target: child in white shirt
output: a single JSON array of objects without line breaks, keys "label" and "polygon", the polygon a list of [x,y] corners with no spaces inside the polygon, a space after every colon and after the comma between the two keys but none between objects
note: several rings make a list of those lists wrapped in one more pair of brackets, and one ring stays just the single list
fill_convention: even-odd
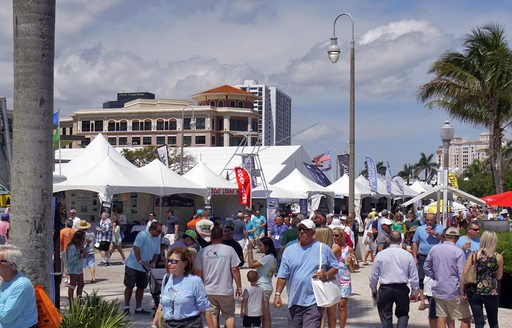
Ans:
[{"label": "child in white shirt", "polygon": [[252,285],[244,289],[242,296],[242,300],[240,316],[243,318],[243,327],[260,327],[262,319],[262,308],[264,300],[264,292],[262,288],[257,285],[257,283],[259,276],[257,272],[251,269],[247,274],[248,280]]}]

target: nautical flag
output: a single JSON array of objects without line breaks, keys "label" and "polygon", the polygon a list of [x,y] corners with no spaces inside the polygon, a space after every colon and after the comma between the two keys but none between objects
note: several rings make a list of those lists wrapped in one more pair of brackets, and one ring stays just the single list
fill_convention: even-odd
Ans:
[{"label": "nautical flag", "polygon": [[59,124],[59,112],[55,112],[53,115],[53,125],[56,126]]},{"label": "nautical flag", "polygon": [[458,183],[457,178],[454,173],[450,172],[448,174],[448,178],[451,186],[456,189],[460,189],[458,187]]},{"label": "nautical flag", "polygon": [[390,166],[389,161],[387,161],[386,172],[385,176],[386,182],[386,191],[391,194],[392,187],[391,186],[391,177]]},{"label": "nautical flag", "polygon": [[327,167],[318,168],[322,171],[325,172],[331,170],[331,165],[329,162]]},{"label": "nautical flag", "polygon": [[169,167],[169,158],[167,145],[164,145],[156,149],[158,156],[159,160],[167,167]]},{"label": "nautical flag", "polygon": [[349,161],[350,155],[348,154],[340,154],[342,155],[338,155],[338,159],[340,170],[340,176],[342,176],[346,174],[348,175],[349,173]]},{"label": "nautical flag", "polygon": [[369,185],[370,189],[374,192],[377,192],[377,175],[376,164],[373,158],[368,155],[366,155],[366,164],[367,168]]},{"label": "nautical flag", "polygon": [[312,159],[316,166],[318,166],[322,164],[322,163],[326,161],[330,161],[331,159],[330,152],[328,151],[325,152],[317,156],[313,157],[313,159]]},{"label": "nautical flag", "polygon": [[326,176],[319,168],[314,165],[309,164],[307,163],[303,163],[308,170],[311,175],[314,179],[316,183],[324,187],[325,187],[331,184],[330,180],[326,177]]},{"label": "nautical flag", "polygon": [[58,127],[54,130],[53,139],[53,145],[54,149],[58,149],[59,148],[60,132]]}]

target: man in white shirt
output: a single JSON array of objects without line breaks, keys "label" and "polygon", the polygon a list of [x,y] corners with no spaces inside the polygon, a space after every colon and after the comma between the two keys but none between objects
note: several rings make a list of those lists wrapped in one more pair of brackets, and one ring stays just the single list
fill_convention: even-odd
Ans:
[{"label": "man in white shirt", "polygon": [[73,222],[73,226],[72,227],[75,231],[78,230],[77,224],[78,226],[82,220],[75,214],[77,213],[75,209],[73,208],[72,208],[69,213],[70,214],[70,218]]}]

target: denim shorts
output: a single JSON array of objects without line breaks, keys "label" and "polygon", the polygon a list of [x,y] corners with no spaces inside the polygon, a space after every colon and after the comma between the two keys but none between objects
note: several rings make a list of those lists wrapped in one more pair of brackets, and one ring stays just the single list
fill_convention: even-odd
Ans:
[{"label": "denim shorts", "polygon": [[95,266],[95,256],[93,252],[92,254],[88,254],[83,260],[83,267],[86,268],[94,268]]}]

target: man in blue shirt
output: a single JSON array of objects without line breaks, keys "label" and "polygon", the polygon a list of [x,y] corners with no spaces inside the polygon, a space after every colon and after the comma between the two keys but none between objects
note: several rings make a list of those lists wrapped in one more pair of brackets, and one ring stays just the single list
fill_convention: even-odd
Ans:
[{"label": "man in blue shirt", "polygon": [[509,214],[507,209],[503,209],[500,213],[500,215],[495,218],[498,220],[502,220],[500,221],[507,220],[508,220],[509,217],[508,216]]},{"label": "man in blue shirt", "polygon": [[257,228],[254,234],[255,239],[259,239],[260,238],[265,237],[265,228],[267,224],[267,222],[266,218],[262,215],[261,215],[259,210],[256,210],[251,218],[253,228],[257,227]]},{"label": "man in blue shirt", "polygon": [[412,250],[413,256],[416,260],[418,267],[418,271],[420,291],[420,302],[419,309],[424,311],[426,307],[425,302],[425,297],[423,291],[425,274],[423,268],[424,262],[427,257],[429,252],[433,246],[438,244],[442,237],[443,231],[442,225],[436,223],[435,217],[435,213],[428,212],[426,216],[425,221],[426,224],[417,228],[413,237],[413,243]]},{"label": "man in blue shirt", "polygon": [[456,244],[456,246],[462,249],[465,254],[466,260],[472,252],[478,251],[480,244],[479,228],[478,224],[472,222],[468,225],[467,232],[465,236],[460,237]]},{"label": "man in blue shirt", "polygon": [[[299,234],[299,242],[286,247],[283,253],[279,270],[277,276],[276,291],[273,303],[276,308],[282,307],[281,293],[286,285],[288,292],[288,309],[289,327],[303,327],[307,328],[320,327],[323,312],[323,308],[317,306],[311,280],[312,277],[323,281],[334,278],[335,280],[339,267],[338,263],[330,247],[315,240],[314,238],[316,225],[312,220],[308,219],[302,221],[296,226]],[[320,245],[322,245],[322,267],[318,268],[319,262]]]},{"label": "man in blue shirt", "polygon": [[124,313],[130,314],[130,301],[134,287],[137,286],[136,295],[135,294],[136,304],[135,314],[147,314],[151,313],[142,308],[142,302],[144,291],[148,284],[148,271],[153,268],[160,253],[160,236],[162,232],[162,225],[156,221],[150,224],[149,231],[142,231],[138,233],[131,251],[125,262],[125,272],[124,276],[125,294],[125,302]]}]

